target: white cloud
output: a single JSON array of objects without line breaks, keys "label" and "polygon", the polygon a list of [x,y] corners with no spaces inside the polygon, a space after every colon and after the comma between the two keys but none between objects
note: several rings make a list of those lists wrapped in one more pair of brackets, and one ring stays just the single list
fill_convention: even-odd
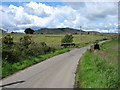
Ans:
[{"label": "white cloud", "polygon": [[34,2],[31,1],[30,3],[26,3],[21,6],[10,5],[9,7],[4,6],[0,6],[0,13],[2,16],[1,18],[0,16],[0,21],[2,21],[2,27],[0,24],[0,28],[2,28],[12,30],[24,30],[24,29],[29,27],[38,29],[42,27],[67,27],[78,28],[81,26],[85,29],[89,29],[101,31],[99,30],[106,28],[105,26],[107,26],[107,28],[111,28],[111,32],[113,32],[112,29],[117,28],[118,24],[117,26],[118,19],[117,12],[118,4],[113,2],[109,3],[102,3],[98,2],[94,3],[93,2],[87,3],[88,2],[70,3],[70,2],[63,6],[50,6],[42,3],[38,3]]}]

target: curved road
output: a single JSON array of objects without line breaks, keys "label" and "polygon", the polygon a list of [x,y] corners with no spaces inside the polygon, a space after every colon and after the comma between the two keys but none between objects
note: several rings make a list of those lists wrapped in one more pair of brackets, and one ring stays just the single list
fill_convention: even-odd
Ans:
[{"label": "curved road", "polygon": [[2,80],[2,87],[5,88],[73,88],[74,86],[75,78],[75,74],[77,66],[78,63],[82,55],[89,47],[90,46],[85,46],[87,47],[77,48],[76,48],[70,51],[63,54],[58,55],[46,60],[42,62],[27,68],[12,75]]},{"label": "curved road", "polygon": [[21,71],[6,78],[2,80],[2,84],[3,88],[72,88],[74,87],[75,75],[76,70],[78,62],[79,62],[80,58],[84,52],[88,49],[89,46],[85,46],[87,47],[78,48],[78,49],[76,48],[70,51],[63,54],[58,55],[51,58],[42,62],[27,68],[26,69]]}]

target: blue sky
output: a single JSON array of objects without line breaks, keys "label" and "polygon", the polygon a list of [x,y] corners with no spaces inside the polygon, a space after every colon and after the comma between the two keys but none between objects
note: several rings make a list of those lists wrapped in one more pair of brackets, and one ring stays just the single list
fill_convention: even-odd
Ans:
[{"label": "blue sky", "polygon": [[29,28],[37,29],[45,27],[50,28],[56,28],[67,27],[79,29],[80,26],[82,26],[83,30],[90,30],[102,32],[107,32],[109,28],[110,30],[110,32],[115,32],[119,31],[116,29],[118,26],[118,11],[117,13],[118,6],[117,2],[76,2],[36,2],[30,1],[32,2],[2,2],[2,5],[0,5],[0,12],[1,16],[0,21],[2,21],[2,25],[0,25],[0,28],[11,31],[23,32],[25,28],[31,27]]},{"label": "blue sky", "polygon": [[[30,3],[28,2],[2,2],[3,7],[4,6],[8,6],[12,4],[13,5],[17,6],[21,6],[25,3]],[[64,6],[66,4],[63,2],[42,2],[41,3],[51,6]],[[40,3],[40,2],[36,2],[39,3]]]}]

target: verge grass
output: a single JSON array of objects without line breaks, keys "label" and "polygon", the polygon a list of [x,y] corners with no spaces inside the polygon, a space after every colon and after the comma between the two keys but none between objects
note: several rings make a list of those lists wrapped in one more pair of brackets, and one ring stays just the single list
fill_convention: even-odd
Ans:
[{"label": "verge grass", "polygon": [[10,75],[20,70],[25,69],[25,68],[40,62],[45,60],[46,59],[47,59],[56,55],[64,53],[70,51],[70,49],[69,48],[65,48],[63,49],[59,49],[53,52],[48,53],[43,55],[39,55],[36,57],[29,57],[28,59],[22,60],[16,63],[10,64],[12,63],[5,62],[7,63],[3,62],[5,63],[2,69],[3,73],[2,71],[2,78],[6,78],[5,77]]},{"label": "verge grass", "polygon": [[117,40],[113,40],[102,45],[101,48],[103,50],[99,50],[93,51],[93,52],[89,50],[85,53],[81,59],[81,60],[78,67],[76,77],[76,87],[83,88],[118,88],[120,84],[120,79],[118,73],[118,60],[119,50],[114,47],[115,46],[116,46],[120,45],[117,38]]}]

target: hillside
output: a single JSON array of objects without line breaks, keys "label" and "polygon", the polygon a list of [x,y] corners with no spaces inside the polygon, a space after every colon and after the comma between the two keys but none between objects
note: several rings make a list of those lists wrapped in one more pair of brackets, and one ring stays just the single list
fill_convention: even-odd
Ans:
[{"label": "hillside", "polygon": [[80,30],[82,31],[76,29],[70,28],[43,28],[41,29],[35,30],[35,34],[70,34],[68,33],[76,34],[81,33],[79,32],[85,33],[85,31]]},{"label": "hillside", "polygon": [[[97,34],[100,32],[92,31],[88,31],[90,32],[81,30],[70,28],[40,28],[42,29],[34,30],[35,31],[34,34],[81,34],[79,33],[86,34]],[[7,33],[7,31],[5,30],[0,29],[0,33]],[[17,33],[19,32],[15,32],[13,33]]]},{"label": "hillside", "polygon": [[36,30],[35,29],[35,34],[81,34],[79,33],[85,34],[89,34],[93,33],[96,34],[100,32],[93,31],[89,31],[89,32],[81,30],[70,28],[44,28]]}]

